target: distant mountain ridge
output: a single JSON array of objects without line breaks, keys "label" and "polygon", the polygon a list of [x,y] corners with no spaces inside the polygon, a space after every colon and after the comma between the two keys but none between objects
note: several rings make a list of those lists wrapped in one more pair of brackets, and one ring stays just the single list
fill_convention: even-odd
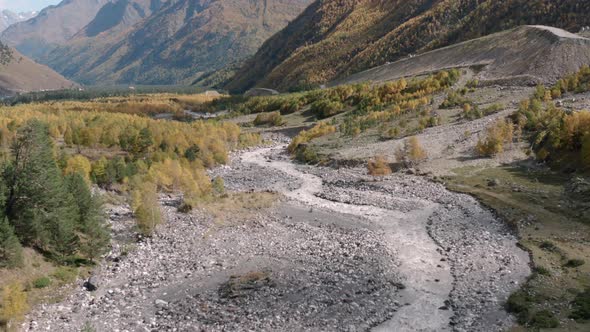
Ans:
[{"label": "distant mountain ridge", "polygon": [[14,24],[5,30],[0,36],[0,40],[14,47],[24,54],[37,60],[44,54],[58,45],[63,44],[89,23],[96,15],[101,8],[111,0],[64,0],[58,4],[45,8],[35,17],[29,20]]},{"label": "distant mountain ridge", "polygon": [[240,92],[255,86],[285,90],[303,88],[320,84],[390,62],[445,46],[526,24],[544,24],[575,31],[590,24],[590,2],[577,0],[554,1],[550,0],[517,0],[495,1],[461,0],[381,0],[318,0],[313,3],[296,19],[284,29],[268,40],[225,86],[229,91]]},{"label": "distant mountain ridge", "polygon": [[12,11],[4,9],[0,11],[0,32],[4,31],[7,28],[11,25],[20,22],[25,21],[34,17],[39,13],[35,11],[16,13]]},{"label": "distant mountain ridge", "polygon": [[5,31],[0,38],[40,62],[46,64],[67,77],[85,84],[190,84],[203,75],[222,69],[227,65],[242,61],[253,54],[264,41],[285,26],[301,12],[313,0],[64,0],[59,4],[43,10],[37,18],[14,25]]},{"label": "distant mountain ridge", "polygon": [[173,0],[169,1],[139,0],[117,0],[101,8],[95,18],[68,41],[39,59],[66,76],[85,84],[135,83],[140,84],[189,84],[202,75],[222,68],[226,65],[240,61],[255,53],[259,46],[268,38],[285,26],[305,8],[311,0]]}]

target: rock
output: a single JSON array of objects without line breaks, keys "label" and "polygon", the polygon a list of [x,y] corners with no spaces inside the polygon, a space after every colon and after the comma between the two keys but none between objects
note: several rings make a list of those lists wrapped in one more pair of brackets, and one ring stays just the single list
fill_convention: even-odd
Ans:
[{"label": "rock", "polygon": [[493,179],[488,180],[488,184],[487,182],[488,187],[495,187],[500,185],[501,183],[499,179],[495,178]]},{"label": "rock", "polygon": [[93,275],[94,276],[89,277],[83,286],[88,291],[93,292],[97,290],[99,286],[98,278],[97,277]]},{"label": "rock", "polygon": [[168,302],[165,301],[160,299],[156,299],[154,303],[156,307],[161,308],[163,308],[168,306]]}]

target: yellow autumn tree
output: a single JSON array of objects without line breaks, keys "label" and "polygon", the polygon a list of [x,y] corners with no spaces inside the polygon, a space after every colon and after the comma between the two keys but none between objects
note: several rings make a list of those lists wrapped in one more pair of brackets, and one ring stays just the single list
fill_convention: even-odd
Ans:
[{"label": "yellow autumn tree", "polygon": [[78,173],[82,175],[86,181],[90,181],[90,174],[92,170],[92,166],[89,160],[85,157],[81,155],[75,155],[67,160],[65,171],[64,169],[65,174],[74,174]]},{"label": "yellow autumn tree", "polygon": [[132,204],[131,204],[137,223],[139,231],[144,235],[148,236],[152,234],[157,226],[161,223],[161,211],[159,205],[156,184],[142,180],[138,180],[135,185],[131,195],[132,197]]},{"label": "yellow autumn tree", "polygon": [[14,282],[4,287],[2,291],[2,304],[0,308],[0,322],[4,322],[8,329],[9,330],[16,323],[22,320],[29,308],[28,301],[28,297],[21,284],[17,282]]},{"label": "yellow autumn tree", "polygon": [[368,170],[368,173],[373,176],[384,176],[388,175],[392,173],[392,171],[385,157],[381,156],[377,156],[374,158],[370,159],[367,166]]},{"label": "yellow autumn tree", "polygon": [[405,141],[403,148],[399,148],[395,153],[396,158],[399,163],[407,167],[413,167],[425,161],[428,157],[427,153],[422,146],[419,140],[416,136],[412,136]]},{"label": "yellow autumn tree", "polygon": [[504,151],[506,144],[512,143],[514,136],[514,124],[510,121],[506,119],[500,119],[486,130],[486,136],[478,141],[476,148],[477,153],[481,156],[487,157],[491,157]]}]

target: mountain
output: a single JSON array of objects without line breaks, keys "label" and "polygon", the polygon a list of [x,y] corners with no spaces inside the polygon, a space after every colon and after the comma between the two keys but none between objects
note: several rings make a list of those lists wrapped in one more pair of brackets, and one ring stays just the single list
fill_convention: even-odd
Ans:
[{"label": "mountain", "polygon": [[[133,26],[150,16],[155,12],[159,10],[166,4],[168,0],[115,0],[104,5],[92,20],[66,42],[40,57],[40,61],[47,64],[64,75],[78,79],[85,73],[89,73],[97,62],[108,60],[109,56],[108,51],[122,42],[132,30]],[[85,82],[95,82],[90,73]]]},{"label": "mountain", "polygon": [[64,43],[92,21],[102,7],[111,0],[64,0],[57,5],[48,7],[44,9],[35,17],[29,20],[17,23],[11,26],[4,31],[0,37],[1,40],[14,47],[24,54],[37,60],[41,56],[56,46]]},{"label": "mountain", "polygon": [[96,18],[86,26],[69,41],[42,58],[43,62],[65,75],[79,82],[89,84],[130,83],[153,84],[167,84],[190,83],[204,74],[221,69],[227,64],[232,64],[250,57],[266,39],[284,27],[308,5],[310,0],[179,0],[164,2],[147,1],[133,0],[118,0],[102,8]]},{"label": "mountain", "polygon": [[18,52],[17,50],[8,48],[0,44],[2,49],[3,55],[10,52],[9,58],[2,56],[3,60],[0,66],[0,96],[12,95],[16,93],[45,90],[53,90],[76,87],[77,84],[68,80],[45,65],[41,65],[35,62]]},{"label": "mountain", "polygon": [[406,57],[526,24],[544,24],[575,31],[590,24],[590,2],[574,0],[553,1],[549,0],[517,0],[495,1],[467,0],[380,0],[318,0],[313,3],[296,19],[284,29],[269,39],[260,49],[236,74],[225,86],[230,91],[239,92],[255,86],[273,88],[282,90],[302,88],[323,83]]},{"label": "mountain", "polygon": [[7,28],[11,25],[20,22],[25,21],[34,17],[38,14],[34,11],[28,12],[15,13],[9,10],[0,10],[0,32],[4,31]]},{"label": "mountain", "polygon": [[516,28],[460,43],[380,66],[350,76],[330,83],[334,85],[358,83],[367,81],[380,82],[390,81],[405,77],[411,77],[451,68],[477,68],[473,78],[481,84],[500,83],[506,81],[513,83],[519,82],[524,85],[552,84],[571,73],[576,72],[583,66],[590,63],[590,39],[556,28],[544,26],[522,26]]}]

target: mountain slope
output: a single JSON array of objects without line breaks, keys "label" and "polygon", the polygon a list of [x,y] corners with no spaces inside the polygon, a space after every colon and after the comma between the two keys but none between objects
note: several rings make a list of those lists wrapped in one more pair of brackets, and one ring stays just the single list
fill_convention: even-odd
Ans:
[{"label": "mountain slope", "polygon": [[168,0],[117,0],[108,3],[100,9],[94,18],[68,41],[62,45],[58,46],[46,54],[40,56],[40,61],[49,65],[54,69],[66,76],[79,78],[77,74],[91,71],[93,65],[108,58],[103,58],[104,52],[115,46],[129,34],[133,26],[140,22],[162,8]]},{"label": "mountain slope", "polygon": [[323,0],[314,2],[308,9],[286,28],[268,40],[251,60],[246,63],[225,87],[231,91],[243,91],[253,86],[277,88],[282,90],[322,83],[398,59],[411,54],[421,53],[445,46],[525,24],[546,24],[574,31],[590,23],[590,17],[584,14],[590,12],[590,2],[575,0],[565,0],[558,3],[550,0],[509,0],[505,1],[457,0],[385,0],[381,1],[365,0]]},{"label": "mountain slope", "polygon": [[168,3],[148,17],[140,21],[130,29],[107,29],[108,33],[98,34],[89,25],[64,46],[57,48],[42,61],[63,74],[77,81],[90,84],[127,83],[160,84],[190,83],[202,75],[222,68],[227,64],[242,60],[253,54],[266,39],[282,28],[305,8],[310,0],[176,0]]},{"label": "mountain slope", "polygon": [[394,80],[403,77],[409,77],[450,68],[476,67],[481,69],[474,76],[481,83],[496,83],[500,81],[521,82],[527,85],[543,84],[553,84],[570,73],[578,71],[581,66],[590,64],[590,39],[579,36],[560,29],[543,26],[523,26],[476,39],[446,47],[377,67],[361,72],[331,83],[334,85],[355,83],[367,81],[381,82]]},{"label": "mountain slope", "polygon": [[0,39],[26,55],[36,59],[57,45],[64,43],[92,20],[98,12],[109,0],[64,0],[57,5],[48,7],[44,9],[35,17],[29,20],[17,23],[11,26],[2,33]]},{"label": "mountain slope", "polygon": [[26,12],[16,13],[9,10],[2,10],[0,13],[0,32],[4,31],[7,28],[11,25],[20,22],[25,21],[34,17],[37,15],[37,12]]},{"label": "mountain slope", "polygon": [[0,96],[12,95],[16,93],[45,90],[52,90],[76,87],[77,84],[68,80],[48,67],[37,63],[17,52],[19,51],[12,49],[12,59],[7,63],[0,66]]}]

